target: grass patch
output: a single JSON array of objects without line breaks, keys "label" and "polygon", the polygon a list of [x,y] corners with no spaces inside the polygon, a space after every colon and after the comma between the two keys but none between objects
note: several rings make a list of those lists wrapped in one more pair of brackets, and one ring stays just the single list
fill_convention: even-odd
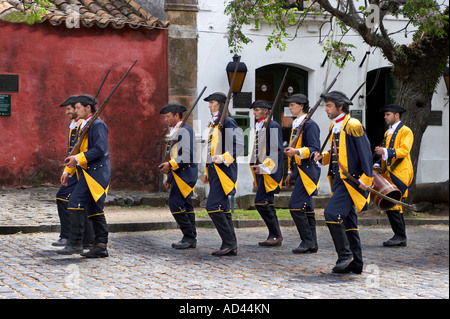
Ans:
[{"label": "grass patch", "polygon": [[[247,219],[254,220],[261,219],[261,217],[257,210],[256,210],[235,209],[233,215],[233,219]],[[277,209],[277,215],[279,219],[290,219],[291,217],[290,213],[288,209]],[[196,217],[199,218],[209,218],[209,216],[206,210],[201,210],[203,211],[196,211]]]}]

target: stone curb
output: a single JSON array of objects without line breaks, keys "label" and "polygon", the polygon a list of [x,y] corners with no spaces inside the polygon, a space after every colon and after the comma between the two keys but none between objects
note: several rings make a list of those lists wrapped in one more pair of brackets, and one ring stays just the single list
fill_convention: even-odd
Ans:
[{"label": "stone curb", "polygon": [[[108,228],[109,232],[129,232],[146,231],[170,229],[175,229],[179,227],[175,221],[166,221],[164,222],[153,222],[131,223],[112,223],[108,224]],[[60,224],[44,224],[42,225],[27,225],[5,226],[0,225],[0,235],[4,235],[21,233],[60,232]],[[450,224],[448,219],[430,218],[424,218],[422,219],[405,219],[406,225],[411,226],[436,225],[442,224],[446,225]],[[387,218],[360,218],[358,222],[360,226],[389,226],[389,222]],[[235,228],[265,227],[264,221],[260,220],[234,220],[234,224]],[[211,220],[202,220],[196,220],[197,227],[206,227],[213,228],[214,226]],[[279,220],[280,226],[289,227],[295,227],[293,220],[283,220]],[[316,222],[317,226],[325,226],[325,221],[317,218]]]}]

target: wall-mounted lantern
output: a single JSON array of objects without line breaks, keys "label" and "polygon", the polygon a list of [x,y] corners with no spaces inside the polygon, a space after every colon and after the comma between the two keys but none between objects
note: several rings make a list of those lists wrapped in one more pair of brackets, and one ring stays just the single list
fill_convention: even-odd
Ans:
[{"label": "wall-mounted lantern", "polygon": [[[236,76],[233,84],[232,91],[233,92],[240,92],[242,88],[247,72],[247,68],[245,64],[246,63],[240,62],[238,68]],[[233,61],[228,63],[226,70],[229,85],[231,85],[232,80],[234,73],[235,68],[239,57],[236,53],[233,57]]]}]

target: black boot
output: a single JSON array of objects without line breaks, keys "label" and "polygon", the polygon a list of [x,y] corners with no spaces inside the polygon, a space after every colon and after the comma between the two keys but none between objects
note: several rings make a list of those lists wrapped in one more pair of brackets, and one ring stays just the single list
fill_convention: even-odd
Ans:
[{"label": "black boot", "polygon": [[311,232],[314,244],[314,248],[309,250],[312,253],[316,253],[318,250],[318,246],[316,230],[316,224],[315,213],[313,212],[311,212],[306,214],[307,216],[308,222]]},{"label": "black boot", "polygon": [[389,247],[400,246],[407,246],[407,241],[405,224],[403,214],[398,210],[387,210],[386,213],[390,222],[394,235],[392,238],[385,242],[383,242],[383,246]]},{"label": "black boot", "polygon": [[98,243],[94,245],[88,252],[80,254],[82,256],[88,258],[101,258],[108,257],[109,255],[107,249],[107,245],[103,243]]},{"label": "black boot", "polygon": [[344,226],[340,223],[327,223],[336,251],[338,255],[338,259],[335,266],[332,270],[332,272],[337,273],[345,273],[347,270],[347,268],[353,260],[353,254],[350,249],[350,245],[348,240]]},{"label": "black boot", "polygon": [[187,214],[191,223],[192,227],[193,235],[194,233],[194,238],[197,238],[196,221],[196,216],[194,211],[190,212],[187,212]]},{"label": "black boot", "polygon": [[95,238],[95,233],[93,228],[92,221],[88,218],[86,218],[84,230],[83,245],[84,249],[88,249],[92,248]]},{"label": "black boot", "polygon": [[353,260],[347,268],[347,272],[352,272],[356,274],[361,274],[363,270],[363,262],[361,244],[359,235],[359,231],[355,229],[355,230],[351,229],[353,230],[347,230],[346,233],[350,248],[353,254]]},{"label": "black boot", "polygon": [[75,211],[70,213],[70,237],[68,242],[65,247],[57,252],[59,254],[65,255],[78,254],[83,253],[83,244],[82,244],[85,227],[85,220],[87,219],[85,211]]},{"label": "black boot", "polygon": [[[68,239],[70,236],[70,217],[68,209],[68,203],[69,202],[58,199],[56,200],[57,206],[58,214],[60,221],[60,228],[61,226],[60,234],[60,238]],[[61,242],[59,240],[54,246],[61,246]]]},{"label": "black boot", "polygon": [[209,215],[214,224],[214,225],[222,240],[222,242],[220,250],[229,249],[233,250],[237,248],[237,241],[235,233],[231,216],[231,213],[217,212],[209,213]]},{"label": "black boot", "polygon": [[295,211],[291,210],[291,215],[295,223],[301,239],[302,241],[299,246],[291,251],[294,253],[304,253],[312,251],[314,252],[315,246],[313,236],[305,211],[301,210],[302,211]]},{"label": "black boot", "polygon": [[263,205],[256,205],[257,210],[264,221],[269,231],[269,234],[267,240],[263,242],[259,242],[258,245],[263,246],[281,246],[283,238],[282,238],[279,224],[278,219],[276,215],[276,211],[274,207],[267,204]]},{"label": "black boot", "polygon": [[83,253],[83,246],[81,245],[74,245],[68,244],[62,249],[56,252],[59,254],[64,255],[80,254]]},{"label": "black boot", "polygon": [[[196,224],[192,225],[192,221],[190,218],[188,213],[184,212],[180,213],[172,214],[180,228],[180,229],[183,234],[183,238],[180,242],[172,244],[172,248],[179,249],[195,248],[197,240],[196,239],[196,232],[195,225]],[[194,222],[195,223],[195,219]]]}]

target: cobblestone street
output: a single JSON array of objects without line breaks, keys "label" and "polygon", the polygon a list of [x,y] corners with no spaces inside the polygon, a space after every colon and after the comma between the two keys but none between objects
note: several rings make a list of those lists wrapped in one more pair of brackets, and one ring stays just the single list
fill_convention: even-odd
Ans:
[{"label": "cobblestone street", "polygon": [[390,248],[382,247],[382,242],[392,236],[392,229],[382,220],[361,219],[360,230],[365,267],[362,275],[348,274],[339,275],[330,273],[337,258],[328,229],[321,223],[318,229],[319,252],[315,254],[298,255],[291,252],[301,242],[296,228],[287,222],[282,225],[284,240],[282,247],[267,248],[256,245],[267,237],[267,230],[258,223],[239,223],[236,229],[239,247],[238,256],[214,257],[210,253],[220,247],[220,237],[210,223],[203,222],[198,228],[198,248],[183,251],[172,249],[171,244],[181,239],[181,232],[175,228],[173,218],[169,213],[157,215],[157,209],[147,208],[147,215],[154,216],[154,222],[148,222],[144,231],[124,232],[131,226],[126,223],[110,224],[109,257],[101,259],[85,259],[78,255],[64,256],[56,253],[57,248],[50,245],[58,238],[58,220],[54,198],[56,192],[54,188],[38,188],[34,189],[0,190],[0,299],[157,299],[169,299],[182,301],[182,299],[217,300],[254,300],[281,299],[285,300],[312,299],[449,299],[449,235],[448,218],[429,220],[409,219],[407,229],[408,247]]},{"label": "cobblestone street", "polygon": [[170,248],[171,243],[179,240],[180,234],[176,229],[155,231],[110,234],[110,257],[102,259],[84,259],[76,255],[67,257],[56,254],[56,248],[51,246],[58,233],[48,233],[1,235],[0,270],[0,298],[203,298],[207,299],[246,298],[256,299],[275,298],[381,298],[449,298],[449,275],[448,254],[449,234],[447,225],[428,226],[408,227],[408,246],[394,249],[381,247],[382,241],[391,236],[391,230],[385,227],[361,227],[361,235],[365,265],[365,271],[360,275],[349,274],[339,275],[330,273],[336,259],[328,229],[318,226],[319,250],[317,254],[297,255],[290,253],[298,244],[298,235],[293,227],[283,228],[285,240],[282,247],[266,248],[257,246],[257,242],[266,237],[266,230],[260,227],[237,229],[239,256],[217,258],[209,254],[220,245],[216,229],[199,228],[199,243],[196,249],[181,251]]}]

